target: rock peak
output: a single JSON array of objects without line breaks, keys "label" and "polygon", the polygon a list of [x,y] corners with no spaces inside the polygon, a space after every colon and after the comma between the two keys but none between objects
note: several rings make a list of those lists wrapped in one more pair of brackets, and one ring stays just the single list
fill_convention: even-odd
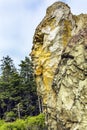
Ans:
[{"label": "rock peak", "polygon": [[47,8],[46,15],[36,29],[33,40],[33,45],[31,55],[34,67],[34,71],[36,79],[38,96],[39,95],[41,97],[43,106],[43,112],[45,113],[46,117],[46,123],[48,126],[48,130],[64,130],[68,129],[73,130],[77,129],[82,130],[87,130],[87,76],[87,15],[83,14],[76,16],[71,13],[70,8],[68,5],[62,2],[57,2]]},{"label": "rock peak", "polygon": [[51,11],[55,11],[57,9],[61,8],[61,9],[65,8],[65,7],[70,9],[70,7],[66,4],[63,2],[58,1],[58,2],[53,3],[52,5],[48,7],[46,12],[47,12],[48,15]]}]

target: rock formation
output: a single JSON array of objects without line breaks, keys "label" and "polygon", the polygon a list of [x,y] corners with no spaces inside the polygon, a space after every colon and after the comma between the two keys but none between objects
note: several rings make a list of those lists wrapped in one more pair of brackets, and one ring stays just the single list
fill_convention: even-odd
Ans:
[{"label": "rock formation", "polygon": [[87,14],[81,14],[77,16],[73,15],[70,10],[69,6],[62,2],[57,2],[48,8],[46,12],[46,15],[42,21],[38,26],[36,29],[35,34],[33,40],[33,45],[31,55],[34,67],[35,72],[35,76],[37,85],[37,89],[38,95],[42,98],[43,110],[45,114],[46,118],[46,123],[48,127],[48,130],[87,130]]}]

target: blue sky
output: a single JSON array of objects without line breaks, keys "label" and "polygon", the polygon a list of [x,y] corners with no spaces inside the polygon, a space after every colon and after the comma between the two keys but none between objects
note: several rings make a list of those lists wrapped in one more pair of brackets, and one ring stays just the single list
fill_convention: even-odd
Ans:
[{"label": "blue sky", "polygon": [[[16,66],[18,66],[19,63],[20,65],[20,60],[22,60],[26,57],[24,56],[28,56],[31,51],[32,43],[32,41],[36,26],[37,26],[45,15],[46,9],[48,6],[57,1],[58,0],[0,0],[0,59],[2,59],[2,57],[8,55],[13,59]],[[87,13],[87,0],[77,0],[79,1],[73,0],[60,0],[67,3],[71,8],[71,10],[74,14]]]}]

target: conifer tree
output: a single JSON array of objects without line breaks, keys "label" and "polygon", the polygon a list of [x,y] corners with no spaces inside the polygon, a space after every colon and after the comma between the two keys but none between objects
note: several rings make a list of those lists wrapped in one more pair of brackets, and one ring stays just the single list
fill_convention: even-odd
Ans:
[{"label": "conifer tree", "polygon": [[[33,72],[33,67],[31,62],[29,58],[27,57],[26,56],[24,62],[22,59],[20,66],[20,76],[22,80],[23,90],[24,88],[23,93],[22,99],[24,106],[24,110],[26,110],[26,114],[33,115],[34,115],[38,114],[39,110],[38,109],[38,99],[36,89],[36,85]],[[26,97],[26,101],[25,98],[24,97]]]},{"label": "conifer tree", "polygon": [[[22,60],[20,65],[20,69],[18,72],[14,65],[13,60],[8,56],[4,57],[3,58],[1,61],[1,73],[2,71],[0,78],[0,118],[3,118],[7,120],[14,120],[14,118],[22,118],[26,116],[33,115],[37,115],[39,113],[38,108],[38,101],[36,89],[36,85],[33,74],[33,69],[32,64],[29,58],[27,57],[25,57],[25,60]],[[13,114],[13,118],[12,116]]]}]

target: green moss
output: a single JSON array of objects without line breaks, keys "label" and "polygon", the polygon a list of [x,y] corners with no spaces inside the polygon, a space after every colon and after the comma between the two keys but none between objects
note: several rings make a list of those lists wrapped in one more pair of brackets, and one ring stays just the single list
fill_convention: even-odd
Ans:
[{"label": "green moss", "polygon": [[19,119],[14,122],[6,122],[8,123],[4,122],[6,121],[0,120],[0,130],[46,130],[45,123],[44,124],[45,120],[44,114],[40,114],[40,115],[32,117],[28,117],[28,118],[24,120],[22,119],[19,120]]}]

